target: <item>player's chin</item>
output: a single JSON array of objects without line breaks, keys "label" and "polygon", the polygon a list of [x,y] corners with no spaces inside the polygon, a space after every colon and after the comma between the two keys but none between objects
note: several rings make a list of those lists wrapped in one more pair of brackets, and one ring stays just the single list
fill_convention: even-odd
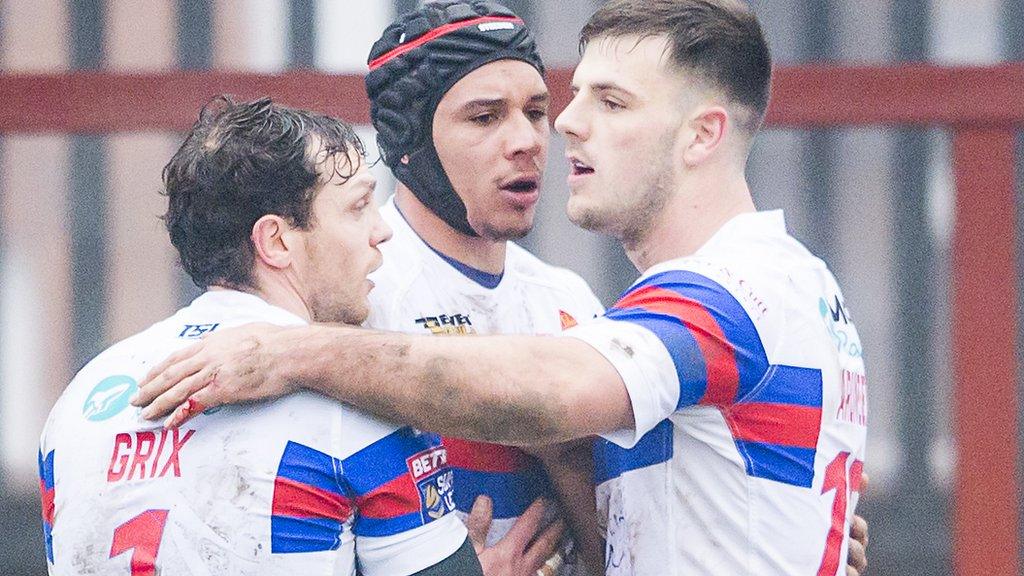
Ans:
[{"label": "player's chin", "polygon": [[368,301],[364,299],[361,303],[347,308],[343,315],[343,323],[357,326],[363,324],[366,320],[369,314],[369,305]]},{"label": "player's chin", "polygon": [[607,230],[609,224],[608,219],[596,206],[582,198],[574,197],[570,197],[566,210],[567,216],[570,221],[577,226],[584,229],[596,232],[603,232]]},{"label": "player's chin", "polygon": [[534,223],[534,209],[523,211],[507,211],[501,214],[499,218],[492,218],[485,222],[475,223],[471,221],[471,226],[481,236],[494,241],[501,241],[516,240],[524,237],[532,230]]},{"label": "player's chin", "polygon": [[578,196],[570,195],[566,205],[566,214],[569,220],[578,226],[582,226],[582,222],[587,219],[589,212],[586,200]]},{"label": "player's chin", "polygon": [[518,223],[513,225],[509,225],[499,228],[492,236],[494,239],[507,241],[520,239],[526,236],[532,229],[533,223],[531,218],[529,222],[523,223]]}]

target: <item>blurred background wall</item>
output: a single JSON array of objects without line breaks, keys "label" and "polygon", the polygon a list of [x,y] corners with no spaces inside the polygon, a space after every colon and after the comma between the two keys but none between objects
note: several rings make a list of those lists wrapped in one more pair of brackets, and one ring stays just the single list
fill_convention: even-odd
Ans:
[{"label": "blurred background wall", "polygon": [[[954,461],[949,414],[951,388],[949,285],[953,197],[949,133],[936,129],[826,129],[809,131],[769,130],[761,135],[750,160],[749,175],[760,208],[784,208],[791,231],[831,265],[844,288],[865,345],[871,410],[868,460],[871,486],[859,509],[871,520],[871,574],[951,574],[949,501]],[[43,574],[45,570],[38,509],[37,440],[48,409],[75,372],[97,352],[172,312],[199,293],[178,268],[161,222],[160,170],[178,144],[180,134],[139,132],[104,135],[0,135],[0,574]],[[1,0],[0,5],[0,74],[105,70],[120,72],[198,69],[269,72],[298,68],[362,74],[370,44],[395,14],[418,5],[415,0]],[[1024,0],[750,0],[763,22],[777,64],[930,62],[953,65],[979,65],[1024,59]],[[522,243],[545,259],[581,272],[607,304],[637,275],[614,242],[574,229],[564,217],[566,167],[557,135],[551,145],[549,168],[536,229]],[[577,60],[576,33],[601,0],[503,0],[533,27],[549,68],[571,68]],[[390,193],[392,178],[379,164],[381,199]],[[359,127],[374,157],[372,128]]]}]

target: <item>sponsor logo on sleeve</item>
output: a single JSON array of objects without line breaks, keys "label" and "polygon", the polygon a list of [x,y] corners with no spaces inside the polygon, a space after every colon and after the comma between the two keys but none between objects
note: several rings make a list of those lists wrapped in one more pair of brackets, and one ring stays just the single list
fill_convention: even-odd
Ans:
[{"label": "sponsor logo on sleeve", "polygon": [[88,420],[96,422],[106,420],[115,416],[128,407],[130,399],[137,389],[137,383],[132,377],[125,375],[114,375],[103,379],[96,385],[87,397],[82,409],[83,416]]},{"label": "sponsor logo on sleeve", "polygon": [[861,343],[852,322],[849,310],[836,294],[831,303],[823,297],[819,298],[818,305],[820,314],[838,352],[854,358],[860,357],[862,353]]}]

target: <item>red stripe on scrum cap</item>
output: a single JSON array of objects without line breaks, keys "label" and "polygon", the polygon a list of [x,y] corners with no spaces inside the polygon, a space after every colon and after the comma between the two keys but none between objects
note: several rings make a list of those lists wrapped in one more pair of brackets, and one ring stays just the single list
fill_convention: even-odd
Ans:
[{"label": "red stripe on scrum cap", "polygon": [[375,70],[392,59],[402,55],[432,40],[460,29],[479,24],[493,22],[510,22],[516,24],[524,24],[523,19],[516,17],[510,17],[488,16],[447,24],[430,31],[411,42],[399,46],[373,60],[369,64],[369,70]]}]

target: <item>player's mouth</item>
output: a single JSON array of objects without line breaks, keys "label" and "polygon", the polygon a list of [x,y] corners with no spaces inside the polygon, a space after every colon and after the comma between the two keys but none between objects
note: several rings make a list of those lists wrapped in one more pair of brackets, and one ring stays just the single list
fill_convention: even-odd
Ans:
[{"label": "player's mouth", "polygon": [[501,183],[499,187],[507,201],[520,208],[528,208],[534,205],[539,198],[540,178],[535,175],[526,175],[512,178]]},{"label": "player's mouth", "polygon": [[579,158],[573,155],[566,155],[569,162],[570,170],[569,174],[567,178],[567,182],[571,189],[581,185],[586,178],[594,173],[594,168]]},{"label": "player's mouth", "polygon": [[379,251],[377,255],[366,274],[366,282],[368,286],[368,290],[372,290],[375,286],[375,284],[368,276],[382,267],[383,263],[383,258]]}]

